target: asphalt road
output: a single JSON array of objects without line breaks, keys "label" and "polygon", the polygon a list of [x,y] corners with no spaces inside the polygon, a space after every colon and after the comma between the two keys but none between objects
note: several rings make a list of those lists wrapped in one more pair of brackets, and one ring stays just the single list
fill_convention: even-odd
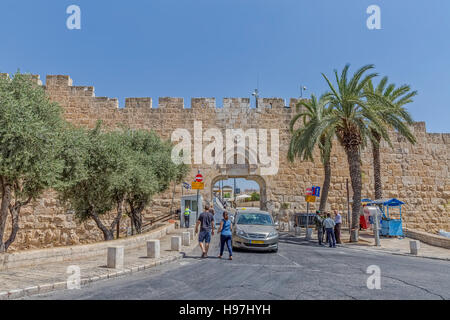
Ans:
[{"label": "asphalt road", "polygon": [[[334,249],[307,242],[286,235],[281,238],[278,253],[235,252],[233,261],[215,258],[218,252],[217,236],[215,237],[209,259],[200,259],[200,248],[181,260],[120,278],[96,282],[79,290],[66,290],[33,297],[33,299],[97,299],[190,299],[194,300],[211,299],[223,300],[228,299],[450,299],[450,263],[445,261],[372,252],[350,248],[340,247]],[[367,284],[368,277],[367,268],[373,264],[380,268],[381,276],[380,289],[368,289]],[[225,252],[224,259],[229,256]]]}]

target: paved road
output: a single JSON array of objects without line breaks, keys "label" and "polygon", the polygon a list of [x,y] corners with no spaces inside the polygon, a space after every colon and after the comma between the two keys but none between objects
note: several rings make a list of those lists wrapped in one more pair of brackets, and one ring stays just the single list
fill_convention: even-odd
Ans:
[{"label": "paved road", "polygon": [[[40,299],[218,299],[398,299],[450,299],[450,263],[446,261],[392,255],[384,253],[378,253],[343,247],[336,248],[320,247],[315,244],[284,235],[281,241],[278,253],[266,253],[236,252],[233,261],[218,259],[214,257],[218,252],[216,236],[209,259],[199,259],[200,250],[196,249],[192,254],[177,262],[120,278],[98,282],[92,284],[79,290],[68,290],[33,297]],[[366,283],[369,276],[366,272],[369,265],[378,265],[381,271],[381,290],[369,290]]]}]

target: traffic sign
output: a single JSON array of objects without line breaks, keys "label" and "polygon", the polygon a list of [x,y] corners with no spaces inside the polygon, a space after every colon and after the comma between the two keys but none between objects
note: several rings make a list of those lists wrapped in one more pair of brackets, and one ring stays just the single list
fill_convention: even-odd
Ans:
[{"label": "traffic sign", "polygon": [[203,190],[204,188],[204,183],[202,182],[201,182],[196,181],[192,182],[192,189],[195,190]]},{"label": "traffic sign", "polygon": [[182,183],[184,184],[182,184],[185,189],[191,189],[191,187],[188,183],[184,182]]},{"label": "traffic sign", "polygon": [[314,203],[316,199],[316,197],[312,195],[306,195],[305,198],[306,202],[310,203]]},{"label": "traffic sign", "polygon": [[203,182],[203,176],[199,173],[198,173],[195,178],[195,181],[198,182]]},{"label": "traffic sign", "polygon": [[306,191],[306,196],[312,196],[313,195],[313,191],[312,188],[307,188]]}]

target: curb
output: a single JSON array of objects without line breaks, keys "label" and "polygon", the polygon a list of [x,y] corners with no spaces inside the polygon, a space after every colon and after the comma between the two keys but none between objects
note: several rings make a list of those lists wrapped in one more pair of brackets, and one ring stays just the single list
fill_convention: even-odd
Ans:
[{"label": "curb", "polygon": [[[186,256],[186,254],[194,250],[197,246],[197,245],[192,248],[188,248],[185,252],[181,252],[177,255],[167,257],[157,261],[131,268],[125,268],[120,270],[97,276],[86,278],[80,280],[80,286],[82,287],[98,281],[116,278],[119,277],[146,270],[159,265],[164,265],[177,260],[182,259]],[[57,283],[43,284],[41,285],[28,287],[24,289],[16,289],[0,292],[0,300],[12,300],[47,293],[63,290],[67,290],[67,282],[55,282]]]},{"label": "curb", "polygon": [[437,260],[444,261],[450,261],[450,258],[441,258],[432,256],[414,255],[406,253],[397,252],[391,251],[387,249],[364,248],[362,247],[355,247],[355,245],[344,245],[343,247],[356,250],[368,251],[377,252],[395,255],[410,257],[417,258],[421,258]]}]

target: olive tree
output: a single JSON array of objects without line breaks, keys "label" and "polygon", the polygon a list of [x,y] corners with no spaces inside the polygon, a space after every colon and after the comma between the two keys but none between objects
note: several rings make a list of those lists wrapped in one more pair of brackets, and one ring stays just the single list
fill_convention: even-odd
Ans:
[{"label": "olive tree", "polygon": [[[61,144],[61,135],[64,125],[61,106],[50,101],[42,87],[33,82],[31,76],[17,72],[13,77],[5,76],[0,77],[0,190],[1,194],[0,217],[0,252],[5,252],[14,241],[19,229],[19,220],[21,208],[40,196],[45,189],[52,187],[58,182],[63,166],[63,162],[59,155]],[[8,213],[11,218],[11,231],[9,235],[5,235]]]}]

